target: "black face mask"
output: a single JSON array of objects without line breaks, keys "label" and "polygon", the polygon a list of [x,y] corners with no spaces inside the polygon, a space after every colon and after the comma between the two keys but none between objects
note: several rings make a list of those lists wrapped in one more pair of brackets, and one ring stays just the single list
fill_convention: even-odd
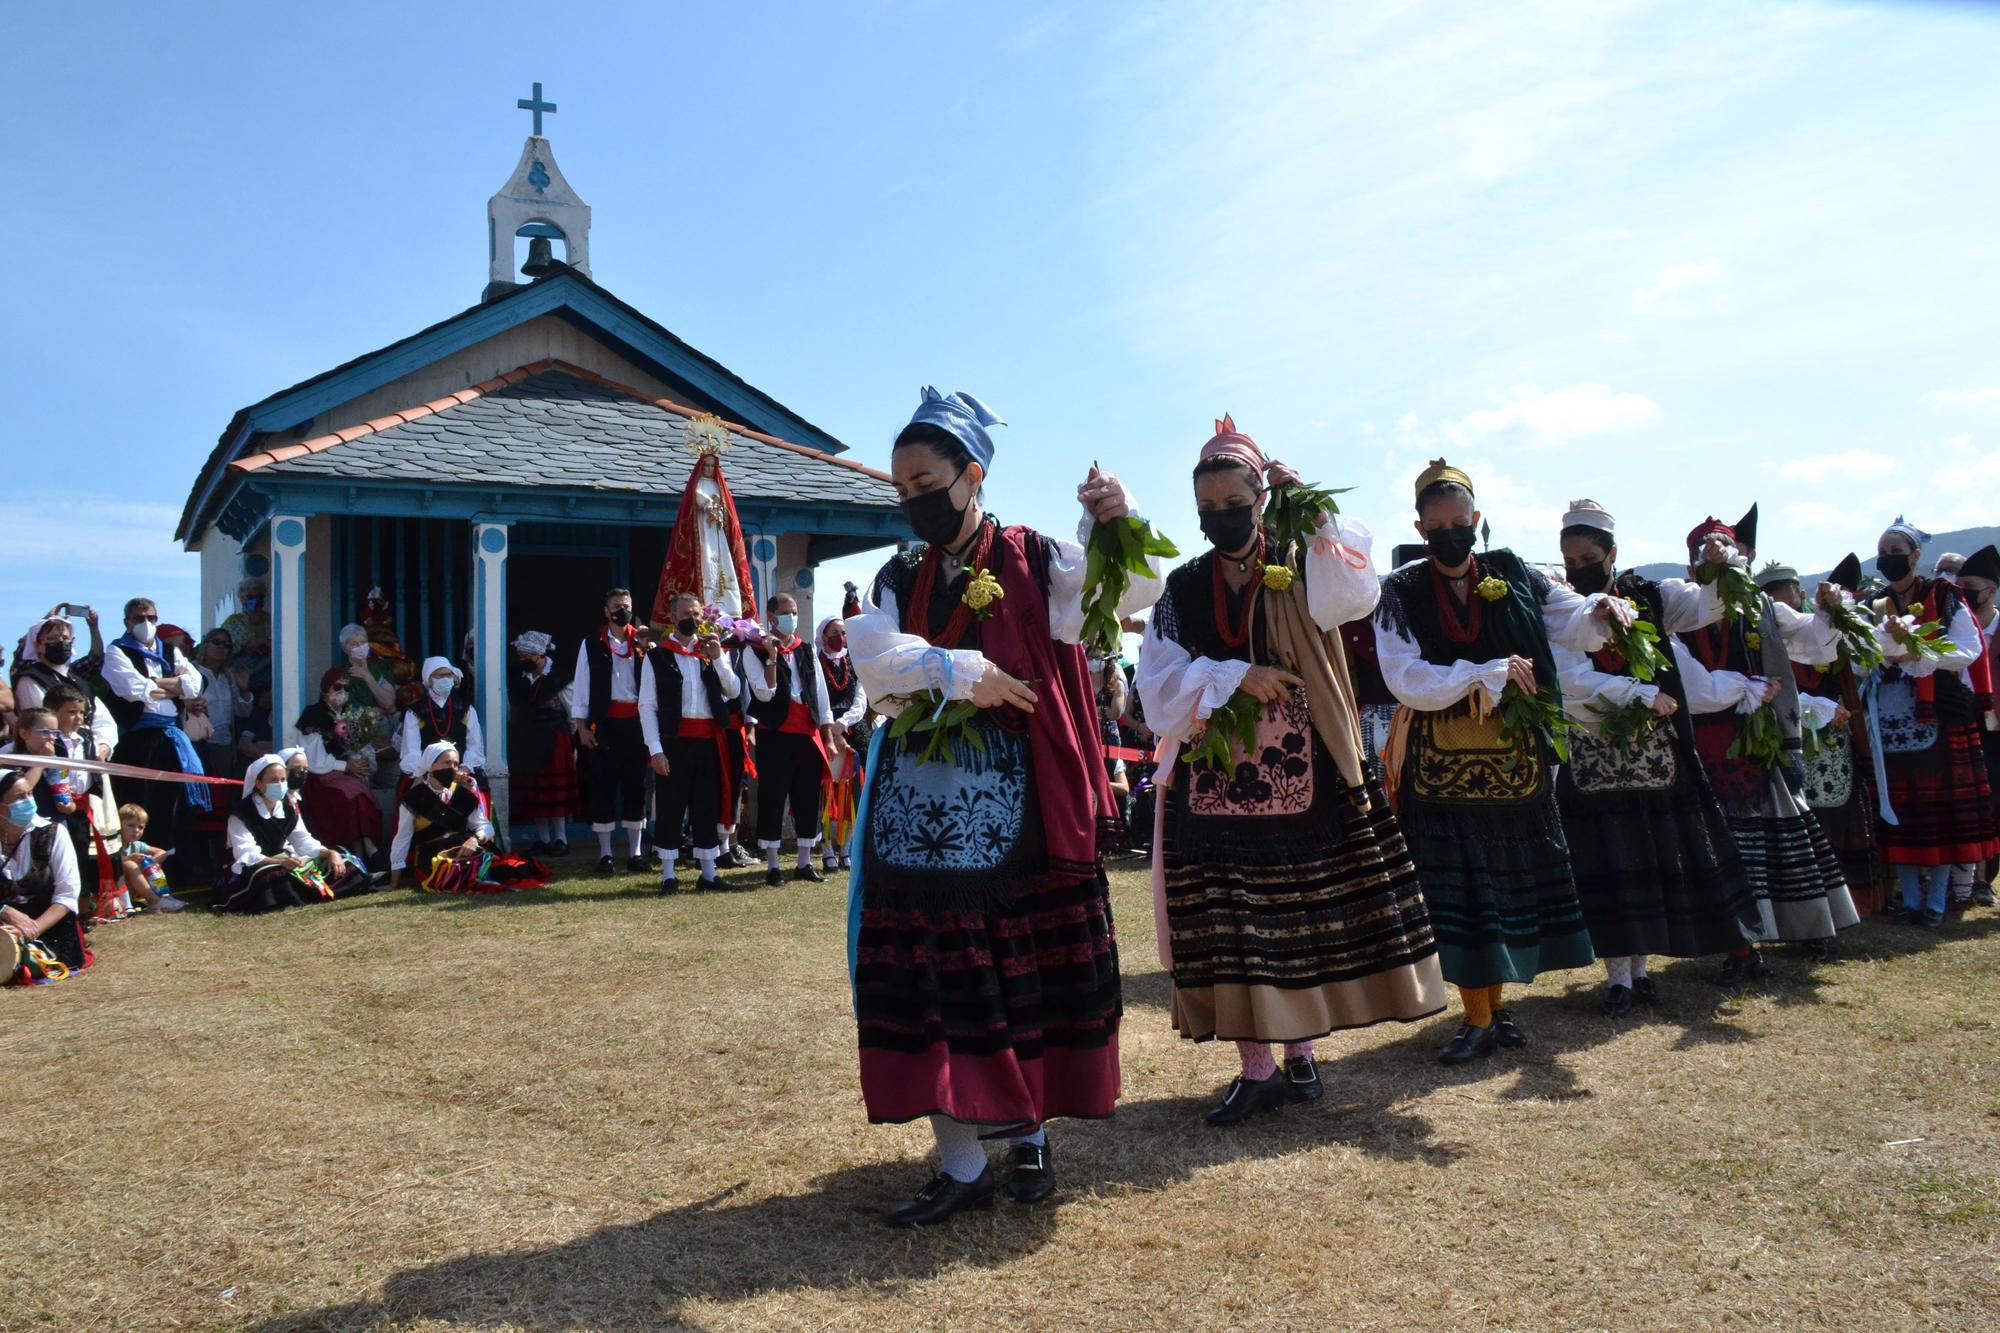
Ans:
[{"label": "black face mask", "polygon": [[290,789],[294,791],[302,790],[306,782],[307,774],[295,771],[288,771],[287,782]]},{"label": "black face mask", "polygon": [[1892,583],[1899,582],[1910,574],[1912,567],[1912,556],[1902,553],[1892,553],[1878,556],[1878,570],[1885,579]]},{"label": "black face mask", "polygon": [[950,495],[958,477],[946,486],[908,498],[900,504],[905,518],[916,538],[928,544],[944,548],[957,541],[968,507],[954,504]]},{"label": "black face mask", "polygon": [[693,637],[698,627],[698,623],[695,617],[683,617],[676,622],[676,631],[683,638]]},{"label": "black face mask", "polygon": [[71,659],[73,646],[71,642],[63,641],[43,645],[41,649],[42,660],[53,666],[63,665]]},{"label": "black face mask", "polygon": [[439,769],[431,771],[431,778],[437,785],[444,786],[451,785],[455,778],[455,769]]},{"label": "black face mask", "polygon": [[609,618],[612,624],[621,627],[628,625],[631,619],[631,612],[623,607],[609,612]]},{"label": "black face mask", "polygon": [[1426,544],[1433,557],[1446,568],[1454,568],[1464,563],[1471,554],[1476,540],[1476,531],[1472,526],[1468,526],[1434,530],[1425,534]]},{"label": "black face mask", "polygon": [[1595,564],[1584,568],[1568,570],[1567,577],[1572,588],[1578,593],[1586,596],[1602,592],[1608,587],[1611,581],[1611,573],[1607,565]]},{"label": "black face mask", "polygon": [[1254,503],[1226,508],[1202,511],[1199,516],[1200,529],[1207,540],[1220,552],[1226,553],[1244,550],[1254,539],[1257,527],[1257,515]]}]

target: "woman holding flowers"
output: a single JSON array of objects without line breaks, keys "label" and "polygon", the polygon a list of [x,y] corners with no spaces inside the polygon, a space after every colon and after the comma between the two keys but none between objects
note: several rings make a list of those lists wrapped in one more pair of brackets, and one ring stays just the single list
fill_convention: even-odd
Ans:
[{"label": "woman holding flowers", "polygon": [[[1554,648],[1567,713],[1577,726],[1570,736],[1571,761],[1557,775],[1556,789],[1577,888],[1592,946],[1607,970],[1604,1013],[1616,1017],[1630,1013],[1636,1001],[1659,1004],[1659,994],[1648,972],[1648,956],[1697,957],[1739,949],[1758,920],[1753,895],[1718,801],[1697,755],[1683,675],[1656,637],[1700,629],[1723,614],[1716,587],[1678,579],[1656,581],[1616,570],[1615,519],[1602,506],[1588,499],[1572,501],[1559,536],[1569,583],[1578,593],[1608,592],[1635,607],[1638,620],[1593,654]],[[1720,539],[1711,539],[1701,551],[1704,565],[1727,557]]]},{"label": "woman holding flowers", "polygon": [[[1444,988],[1417,872],[1379,783],[1367,770],[1348,665],[1338,638],[1341,624],[1372,613],[1379,594],[1366,527],[1312,504],[1305,533],[1266,526],[1280,516],[1273,492],[1300,492],[1296,473],[1271,461],[1225,416],[1192,471],[1196,502],[1211,549],[1172,572],[1144,639],[1135,680],[1147,713],[1163,742],[1154,832],[1154,878],[1161,958],[1173,978],[1172,1021],[1185,1038],[1234,1040],[1242,1069],[1206,1119],[1215,1126],[1235,1124],[1262,1110],[1323,1095],[1312,1043],[1335,1030],[1423,1018],[1444,1008]],[[1271,1056],[1272,1042],[1285,1048],[1282,1070]]]},{"label": "woman holding flowers", "polygon": [[1501,1001],[1503,983],[1532,981],[1539,972],[1584,966],[1593,958],[1554,795],[1553,769],[1566,747],[1560,685],[1551,643],[1584,653],[1603,648],[1610,623],[1630,621],[1629,608],[1601,593],[1586,597],[1556,584],[1506,550],[1474,554],[1480,521],[1470,477],[1438,459],[1416,479],[1417,526],[1430,556],[1384,578],[1377,619],[1377,651],[1386,685],[1412,713],[1397,805],[1436,931],[1444,980],[1458,986],[1466,1018],[1439,1058],[1452,1066],[1527,1042],[1527,1035]]},{"label": "woman holding flowers", "polygon": [[1873,689],[1887,791],[1877,838],[1880,856],[1899,873],[1905,922],[1936,928],[1943,923],[1952,867],[1980,863],[2000,849],[2000,839],[1979,729],[1992,701],[1992,682],[1983,633],[1958,586],[1943,579],[1917,575],[1917,558],[1929,536],[1899,517],[1878,539],[1877,567],[1889,587],[1874,609],[1887,618],[1882,644],[1885,660]]},{"label": "woman holding flowers", "polygon": [[[1087,604],[1086,551],[1023,526],[1003,526],[983,512],[980,496],[1000,419],[975,398],[928,389],[892,449],[891,472],[908,524],[925,545],[886,563],[848,627],[850,657],[875,708],[893,721],[875,731],[857,818],[861,830],[850,888],[850,946],[863,1096],[874,1123],[929,1119],[942,1160],[938,1175],[886,1220],[899,1227],[936,1223],[963,1209],[991,1207],[996,1186],[981,1140],[1001,1136],[1011,1143],[1008,1194],[1026,1204],[1046,1198],[1054,1182],[1044,1123],[1058,1116],[1108,1117],[1118,1099],[1120,983],[1102,855],[1117,830],[1081,637],[1106,608]],[[1134,504],[1119,480],[1094,468],[1078,490],[1087,541],[1099,527],[1130,522]],[[1136,557],[1114,616],[1149,607],[1160,591],[1157,557]]]},{"label": "woman holding flowers", "polygon": [[[1821,585],[1822,611],[1812,615],[1783,609],[1757,588],[1736,553],[1720,568],[1695,560],[1714,538],[1737,545],[1737,530],[1710,517],[1687,535],[1691,578],[1717,586],[1725,606],[1722,620],[1678,635],[1683,654],[1677,659],[1694,722],[1695,744],[1720,803],[1757,902],[1758,924],[1752,940],[1816,943],[1822,957],[1829,955],[1834,934],[1858,920],[1838,859],[1810,807],[1801,800],[1801,710],[1792,664],[1833,662],[1842,640],[1823,608],[1839,599],[1832,585]],[[1727,987],[1768,972],[1768,966],[1750,941],[1734,949],[1716,980]]]}]

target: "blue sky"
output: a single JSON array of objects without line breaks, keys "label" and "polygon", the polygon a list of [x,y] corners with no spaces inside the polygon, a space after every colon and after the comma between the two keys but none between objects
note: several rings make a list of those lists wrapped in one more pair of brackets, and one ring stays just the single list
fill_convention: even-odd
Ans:
[{"label": "blue sky", "polygon": [[1936,531],[2000,519],[2000,363],[1999,97],[2000,5],[1651,1],[1479,4],[960,5],[911,3],[36,6],[10,25],[11,290],[5,338],[13,491],[0,538],[6,637],[54,600],[157,595],[170,618],[199,619],[192,558],[174,555],[170,534],[194,472],[235,408],[471,304],[484,281],[484,202],[513,165],[528,118],[512,106],[537,78],[562,109],[547,124],[567,177],[594,207],[593,268],[599,281],[879,463],[922,383],[974,391],[1008,417],[989,497],[1005,518],[1069,532],[1074,477],[1092,457],[1120,471],[1185,550],[1199,543],[1185,472],[1221,412],[1320,483],[1358,486],[1347,506],[1391,540],[1406,529],[1410,478],[1439,452],[1473,472],[1498,542],[1546,556],[1566,500],[1590,494],[1620,514],[1627,564],[1671,556],[1694,521],[1763,501],[1765,554],[1821,569],[1901,512]]}]

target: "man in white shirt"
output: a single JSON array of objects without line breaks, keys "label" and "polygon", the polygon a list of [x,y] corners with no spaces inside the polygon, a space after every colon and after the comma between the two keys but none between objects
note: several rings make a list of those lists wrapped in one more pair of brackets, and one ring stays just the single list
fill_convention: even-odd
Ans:
[{"label": "man in white shirt", "polygon": [[[159,642],[157,605],[148,598],[134,598],[124,606],[125,634],[112,642],[104,657],[103,680],[113,696],[107,704],[120,730],[114,757],[117,762],[172,773],[201,775],[204,771],[193,744],[180,725],[182,702],[202,697],[203,679],[196,664],[176,646]],[[195,813],[210,809],[210,795],[203,784],[121,778],[123,796],[148,810],[150,827],[162,831],[166,845],[179,851],[170,874],[200,875],[193,830]]]},{"label": "man in white shirt", "polygon": [[660,893],[673,892],[684,817],[690,826],[695,858],[702,869],[698,888],[723,889],[715,868],[720,851],[718,828],[726,802],[733,803],[725,731],[729,702],[739,698],[742,684],[716,634],[699,634],[699,601],[685,592],[673,600],[674,630],[646,657],[642,668],[639,705],[642,729],[656,783],[656,822],[653,839],[664,864]]},{"label": "man in white shirt", "polygon": [[571,714],[588,796],[588,814],[599,845],[598,875],[610,875],[616,870],[612,852],[613,830],[622,822],[629,838],[628,872],[639,873],[651,868],[643,853],[647,751],[640,723],[639,692],[642,654],[636,642],[632,597],[628,589],[614,588],[606,593],[604,604],[606,626],[580,643],[572,689]]},{"label": "man in white shirt", "polygon": [[820,882],[826,876],[813,862],[812,850],[819,841],[822,787],[829,774],[828,753],[846,753],[846,741],[836,728],[815,645],[797,635],[797,603],[791,595],[778,594],[767,599],[768,636],[749,645],[756,659],[744,659],[755,703],[759,776],[757,815],[759,843],[767,858],[767,884],[783,884],[781,865],[783,819],[789,805],[798,844],[798,861],[792,878]]}]

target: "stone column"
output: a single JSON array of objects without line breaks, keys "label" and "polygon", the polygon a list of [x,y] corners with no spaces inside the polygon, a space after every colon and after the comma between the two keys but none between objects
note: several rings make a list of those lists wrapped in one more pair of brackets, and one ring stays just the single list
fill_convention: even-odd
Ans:
[{"label": "stone column", "polygon": [[[295,722],[309,699],[308,691],[307,611],[305,587],[307,524],[305,515],[280,512],[272,516],[269,529],[270,563],[268,582],[272,636],[272,736],[280,748],[296,742]],[[224,718],[217,725],[230,725]]]},{"label": "stone column", "polygon": [[472,618],[478,698],[476,703],[486,742],[486,773],[490,788],[492,822],[503,838],[508,834],[510,811],[510,778],[507,763],[508,681],[512,663],[506,623],[507,590],[506,575],[510,528],[504,523],[476,521],[472,525]]}]

